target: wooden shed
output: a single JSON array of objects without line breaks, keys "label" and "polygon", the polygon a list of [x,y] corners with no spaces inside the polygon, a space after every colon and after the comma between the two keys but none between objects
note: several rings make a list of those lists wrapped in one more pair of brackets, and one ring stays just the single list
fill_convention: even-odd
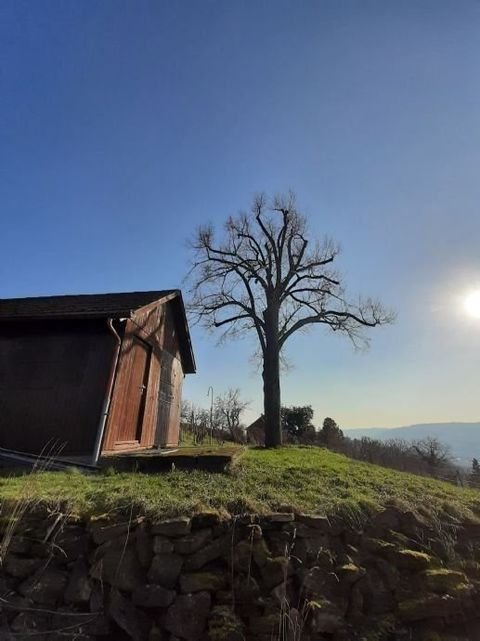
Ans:
[{"label": "wooden shed", "polygon": [[134,451],[146,448],[174,446],[178,444],[182,382],[185,374],[195,372],[195,364],[181,292],[177,290],[11,299],[0,300],[0,449],[37,455],[53,448],[61,457],[95,464],[101,454],[122,451]]}]

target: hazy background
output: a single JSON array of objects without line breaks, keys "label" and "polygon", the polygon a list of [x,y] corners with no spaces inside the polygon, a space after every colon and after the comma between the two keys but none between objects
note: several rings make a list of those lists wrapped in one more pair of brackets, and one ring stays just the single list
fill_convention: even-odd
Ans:
[{"label": "hazy background", "polygon": [[[480,131],[479,124],[480,2],[416,1],[208,2],[107,1],[97,2],[3,0],[0,4],[0,196],[1,230],[0,297],[178,288],[187,269],[186,239],[200,222],[221,223],[227,215],[247,206],[255,192],[295,189],[314,234],[328,233],[343,244],[340,266],[352,292],[377,295],[399,312],[397,325],[372,332],[372,349],[357,355],[347,342],[318,330],[292,339],[287,354],[295,368],[283,378],[284,404],[313,404],[317,423],[329,414],[343,426],[388,426],[434,421],[479,420],[480,322],[465,317],[461,304],[466,292],[480,286]],[[206,405],[209,385],[217,392],[237,386],[252,403],[249,418],[261,411],[260,374],[248,358],[253,346],[248,340],[219,348],[200,328],[192,329],[199,374],[188,378],[184,396]]]}]

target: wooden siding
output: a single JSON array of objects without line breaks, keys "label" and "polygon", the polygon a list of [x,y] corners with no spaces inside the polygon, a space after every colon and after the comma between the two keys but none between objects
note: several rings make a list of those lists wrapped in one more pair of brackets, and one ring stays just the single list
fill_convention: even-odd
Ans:
[{"label": "wooden siding", "polygon": [[63,446],[62,455],[92,455],[116,342],[107,327],[106,321],[36,321],[0,325],[0,447],[38,454],[48,443]]},{"label": "wooden siding", "polygon": [[[103,451],[140,448],[178,444],[181,385],[183,380],[183,372],[180,356],[180,347],[172,304],[168,302],[163,304],[154,303],[137,312],[127,321],[121,347],[116,378],[103,446]],[[135,438],[130,438],[135,431],[131,411],[131,403],[136,403],[136,390],[138,386],[139,374],[136,370],[139,361],[138,350],[135,346],[139,341],[144,342],[151,350],[145,374],[146,387],[142,410],[141,427]]]}]

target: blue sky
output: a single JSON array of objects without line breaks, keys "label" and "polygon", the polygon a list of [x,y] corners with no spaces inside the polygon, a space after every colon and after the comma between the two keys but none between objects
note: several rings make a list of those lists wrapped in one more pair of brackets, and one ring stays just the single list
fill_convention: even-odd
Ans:
[{"label": "blue sky", "polygon": [[[317,423],[330,414],[343,426],[391,426],[425,421],[479,420],[480,321],[467,318],[461,309],[465,293],[480,286],[480,81],[480,1],[340,1],[288,2],[46,1],[3,0],[0,4],[0,194],[1,230],[0,297],[181,287],[188,260],[186,240],[197,225],[209,221],[219,225],[227,215],[247,206],[255,192],[294,189],[314,235],[330,234],[343,245],[339,266],[352,293],[376,294],[399,313],[396,325],[373,332],[370,351],[355,354],[348,342],[319,330],[292,339],[287,354],[293,367],[282,379],[285,404],[313,404]],[[216,392],[239,386],[251,404],[252,419],[261,409],[261,377],[249,357],[254,345],[247,339],[217,348],[214,337],[195,327],[192,331],[199,373],[186,381],[185,396],[205,405],[210,384]]]}]

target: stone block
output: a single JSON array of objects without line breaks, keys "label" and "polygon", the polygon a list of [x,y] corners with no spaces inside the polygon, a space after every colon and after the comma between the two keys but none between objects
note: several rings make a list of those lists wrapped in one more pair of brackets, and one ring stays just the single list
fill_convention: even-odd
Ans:
[{"label": "stone block", "polygon": [[166,608],[173,602],[176,596],[176,592],[174,591],[155,584],[147,584],[138,587],[134,590],[132,598],[135,605],[145,608]]},{"label": "stone block", "polygon": [[227,582],[225,576],[219,573],[205,572],[194,572],[196,573],[182,574],[180,577],[180,588],[183,593],[189,593],[205,591],[210,592],[216,592],[225,588]]},{"label": "stone block", "polygon": [[154,556],[152,562],[148,575],[149,583],[156,583],[168,588],[173,588],[176,583],[183,565],[183,559],[180,555],[173,554],[158,554]]},{"label": "stone block", "polygon": [[176,517],[178,518],[173,518],[155,522],[152,525],[152,533],[156,535],[161,535],[175,538],[187,535],[191,530],[192,522],[190,518],[186,517]]},{"label": "stone block", "polygon": [[174,547],[176,553],[184,555],[192,554],[207,544],[207,542],[211,540],[212,536],[212,531],[210,527],[206,529],[199,529],[185,536],[175,540]]},{"label": "stone block", "polygon": [[201,638],[205,630],[210,611],[211,603],[211,598],[209,592],[199,592],[192,594],[179,595],[175,601],[168,609],[167,613],[161,618],[161,625],[173,635],[178,637],[187,641],[196,641]]},{"label": "stone block", "polygon": [[190,556],[185,559],[184,569],[188,571],[191,571],[200,569],[207,564],[220,558],[225,555],[228,555],[231,545],[231,535],[226,535],[218,539],[214,540]]}]

